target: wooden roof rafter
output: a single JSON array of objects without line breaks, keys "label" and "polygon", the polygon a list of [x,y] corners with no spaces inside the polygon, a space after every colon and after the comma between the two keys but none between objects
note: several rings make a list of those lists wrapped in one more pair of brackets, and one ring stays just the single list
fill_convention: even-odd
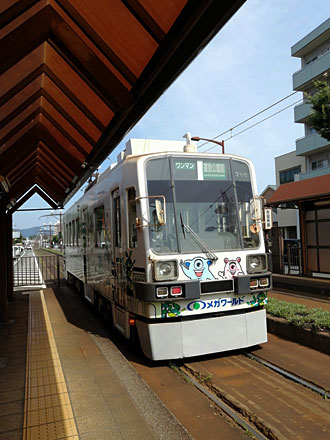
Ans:
[{"label": "wooden roof rafter", "polygon": [[93,0],[7,0],[0,7],[0,70],[2,78],[0,85],[0,175],[6,176],[12,183],[9,195],[0,195],[0,204],[9,197],[17,198],[36,184],[50,195],[58,206],[63,205],[86,180],[118,144],[130,128],[135,124],[162,93],[245,1],[239,0],[220,2],[216,0],[174,0],[167,2],[160,0]]}]

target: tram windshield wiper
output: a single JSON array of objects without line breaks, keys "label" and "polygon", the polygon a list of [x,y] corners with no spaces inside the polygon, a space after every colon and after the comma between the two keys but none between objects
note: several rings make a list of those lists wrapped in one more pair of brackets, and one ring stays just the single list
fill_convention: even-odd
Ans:
[{"label": "tram windshield wiper", "polygon": [[213,260],[211,261],[215,262],[219,259],[218,258],[208,247],[204,241],[200,238],[198,236],[191,228],[191,227],[187,225],[183,222],[183,218],[181,212],[180,215],[180,220],[181,226],[183,233],[185,239],[186,237],[186,231],[190,234],[192,238],[199,246],[203,252],[204,252],[208,259]]}]

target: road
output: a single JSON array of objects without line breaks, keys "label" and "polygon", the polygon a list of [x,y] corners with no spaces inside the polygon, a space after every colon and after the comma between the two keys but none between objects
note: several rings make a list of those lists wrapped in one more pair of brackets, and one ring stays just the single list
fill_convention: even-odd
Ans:
[{"label": "road", "polygon": [[14,286],[17,287],[22,286],[26,287],[35,286],[40,286],[41,289],[47,286],[45,286],[40,266],[40,263],[36,257],[32,249],[25,249],[19,258],[14,261]]},{"label": "road", "polygon": [[[25,249],[21,256],[14,261],[14,286],[16,289],[25,289],[30,287],[39,288],[45,288],[46,284],[59,283],[59,277],[64,276],[64,263],[61,255],[42,250]],[[58,263],[60,267],[60,271],[58,273]]]}]

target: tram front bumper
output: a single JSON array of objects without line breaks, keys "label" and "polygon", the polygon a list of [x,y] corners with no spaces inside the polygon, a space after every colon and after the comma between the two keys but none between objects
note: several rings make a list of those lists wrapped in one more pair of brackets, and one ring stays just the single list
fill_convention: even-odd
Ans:
[{"label": "tram front bumper", "polygon": [[265,308],[234,315],[226,315],[193,320],[184,320],[176,322],[167,322],[154,323],[138,321],[136,323],[142,349],[145,355],[149,358],[155,360],[160,360],[181,358],[219,352],[243,348],[267,342],[266,313]]}]

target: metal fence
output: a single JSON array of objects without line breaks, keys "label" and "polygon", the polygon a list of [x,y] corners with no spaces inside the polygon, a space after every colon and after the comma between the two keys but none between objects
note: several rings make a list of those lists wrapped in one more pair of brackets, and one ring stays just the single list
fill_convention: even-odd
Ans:
[{"label": "metal fence", "polygon": [[28,257],[22,256],[14,261],[13,276],[13,283],[14,287],[22,287],[37,286],[44,287],[48,284],[56,284],[60,285],[60,281],[61,265],[63,265],[63,258],[58,255],[48,255],[46,256],[34,256]]},{"label": "metal fence", "polygon": [[272,262],[272,266],[271,270],[275,273],[293,275],[302,275],[302,254],[300,245],[288,245],[285,253],[283,254],[275,253],[271,253],[269,256]]},{"label": "metal fence", "polygon": [[301,274],[302,272],[301,250],[301,246],[297,245],[288,245],[287,250],[287,257],[286,255],[288,270],[288,274]]}]

